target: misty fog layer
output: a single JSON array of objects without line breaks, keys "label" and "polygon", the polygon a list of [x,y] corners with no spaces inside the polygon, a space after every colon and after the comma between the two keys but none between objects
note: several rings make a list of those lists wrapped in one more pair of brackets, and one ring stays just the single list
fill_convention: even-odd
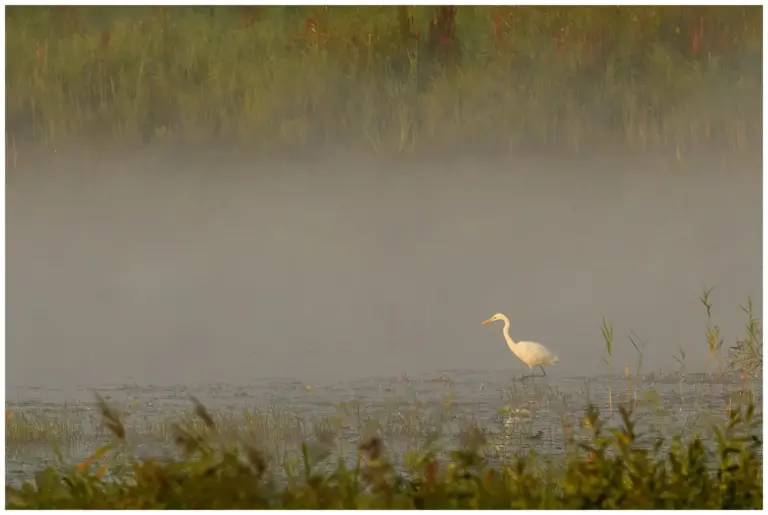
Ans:
[{"label": "misty fog layer", "polygon": [[499,323],[482,327],[481,322],[499,310],[510,316],[512,338],[540,341],[559,355],[561,361],[547,372],[561,377],[605,373],[602,316],[614,325],[616,372],[638,361],[626,335],[630,329],[646,344],[643,370],[677,370],[678,345],[686,351],[687,371],[702,371],[707,353],[704,309],[699,300],[704,286],[713,286],[714,315],[729,345],[743,333],[744,314],[738,308],[751,296],[761,314],[761,165],[718,164],[684,171],[657,168],[652,161],[614,159],[598,164],[548,160],[467,161],[449,165],[329,158],[310,164],[249,162],[189,165],[147,156],[123,162],[54,160],[16,174],[7,184],[7,379],[11,385],[56,386],[135,382],[143,384],[240,382],[275,376],[319,381],[454,369],[528,371],[507,349]]}]

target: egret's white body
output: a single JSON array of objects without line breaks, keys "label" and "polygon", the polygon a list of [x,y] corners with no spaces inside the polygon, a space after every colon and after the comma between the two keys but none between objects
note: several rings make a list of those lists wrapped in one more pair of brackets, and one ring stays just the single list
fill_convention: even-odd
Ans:
[{"label": "egret's white body", "polygon": [[510,322],[507,316],[501,313],[497,313],[482,323],[487,324],[499,320],[504,321],[503,334],[510,350],[524,363],[532,370],[534,366],[539,366],[545,376],[546,374],[542,365],[552,365],[560,360],[558,357],[548,349],[542,345],[536,342],[526,341],[520,341],[516,342],[510,337],[509,332]]}]

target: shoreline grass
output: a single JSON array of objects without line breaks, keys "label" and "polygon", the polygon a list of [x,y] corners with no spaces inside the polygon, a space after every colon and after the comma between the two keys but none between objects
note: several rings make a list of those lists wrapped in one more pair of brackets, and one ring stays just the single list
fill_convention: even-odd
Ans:
[{"label": "shoreline grass", "polygon": [[9,148],[66,147],[84,144],[134,148],[143,145],[228,145],[262,153],[292,153],[327,147],[385,154],[444,152],[584,155],[612,151],[682,157],[702,149],[733,153],[760,152],[762,135],[762,11],[760,7],[460,7],[454,12],[432,7],[229,8],[161,7],[9,7],[7,32],[6,139]]},{"label": "shoreline grass", "polygon": [[451,508],[672,509],[697,508],[762,509],[762,438],[745,430],[754,418],[754,403],[732,412],[725,430],[716,429],[717,452],[708,451],[697,436],[685,445],[676,437],[668,451],[658,452],[666,439],[657,436],[650,444],[636,430],[630,409],[619,407],[622,424],[615,428],[605,427],[596,408],[589,404],[583,417],[592,434],[585,442],[572,439],[558,463],[529,454],[491,466],[484,449],[488,438],[480,427],[470,426],[460,436],[459,445],[441,460],[430,445],[405,455],[399,470],[391,463],[381,436],[368,437],[359,442],[356,460],[351,467],[342,459],[329,467],[318,466],[331,454],[323,445],[301,443],[301,461],[294,466],[284,466],[285,478],[279,482],[264,453],[245,438],[223,443],[212,438],[219,431],[214,417],[193,398],[194,412],[201,424],[184,423],[173,425],[174,440],[184,457],[167,461],[129,459],[127,463],[114,460],[124,449],[126,433],[120,414],[98,396],[102,419],[113,435],[113,442],[102,446],[73,468],[48,467],[36,475],[36,481],[19,487],[6,486],[7,509],[101,509],[118,508],[149,509],[302,508],[306,509]]}]

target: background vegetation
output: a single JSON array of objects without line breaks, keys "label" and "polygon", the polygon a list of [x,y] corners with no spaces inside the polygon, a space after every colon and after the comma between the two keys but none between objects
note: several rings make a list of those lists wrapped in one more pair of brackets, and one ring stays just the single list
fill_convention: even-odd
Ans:
[{"label": "background vegetation", "polygon": [[331,147],[368,152],[404,153],[425,151],[545,153],[650,152],[681,156],[694,151],[759,152],[761,145],[762,7],[175,7],[16,7],[7,7],[6,137],[11,155],[23,146],[58,148],[87,144],[105,147],[171,143],[189,145],[224,144],[268,152],[292,152]]}]

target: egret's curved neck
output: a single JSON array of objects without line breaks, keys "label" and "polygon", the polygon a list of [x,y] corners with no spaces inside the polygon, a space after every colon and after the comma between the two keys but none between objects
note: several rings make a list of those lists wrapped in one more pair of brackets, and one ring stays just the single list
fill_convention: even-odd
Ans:
[{"label": "egret's curved neck", "polygon": [[507,343],[510,348],[517,344],[516,343],[509,335],[510,322],[508,318],[504,318],[504,321],[503,334]]}]

